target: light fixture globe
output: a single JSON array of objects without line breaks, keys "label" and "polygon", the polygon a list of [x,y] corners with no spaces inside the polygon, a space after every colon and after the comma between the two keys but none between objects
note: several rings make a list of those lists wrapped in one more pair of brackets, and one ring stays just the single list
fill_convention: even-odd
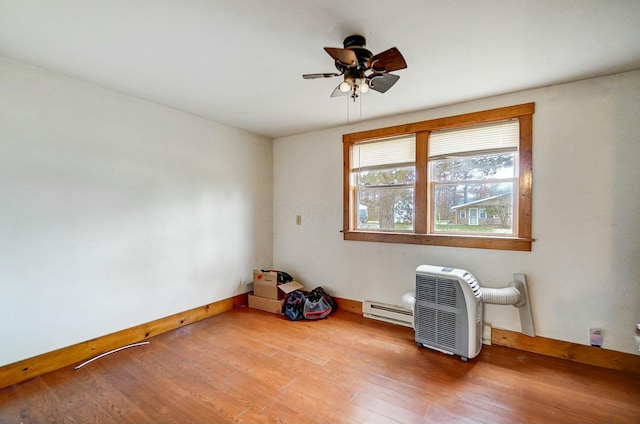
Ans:
[{"label": "light fixture globe", "polygon": [[362,79],[359,85],[359,89],[362,94],[366,93],[369,91],[369,87],[368,83],[366,79]]}]

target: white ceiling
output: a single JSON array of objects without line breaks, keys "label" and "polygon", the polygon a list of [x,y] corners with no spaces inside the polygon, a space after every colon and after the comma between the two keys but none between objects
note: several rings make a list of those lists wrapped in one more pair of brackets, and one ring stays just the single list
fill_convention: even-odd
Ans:
[{"label": "white ceiling", "polygon": [[409,68],[394,72],[402,78],[385,94],[369,91],[349,114],[349,120],[375,118],[445,105],[504,93],[640,68],[640,0],[397,0],[393,1],[285,0],[0,0],[0,55],[19,60],[254,133],[276,138],[347,123],[347,97],[329,98],[340,78],[303,80],[301,74],[335,71],[332,60],[322,47],[342,47],[343,38],[356,33],[367,37],[367,48],[375,54],[394,46],[403,53]]}]

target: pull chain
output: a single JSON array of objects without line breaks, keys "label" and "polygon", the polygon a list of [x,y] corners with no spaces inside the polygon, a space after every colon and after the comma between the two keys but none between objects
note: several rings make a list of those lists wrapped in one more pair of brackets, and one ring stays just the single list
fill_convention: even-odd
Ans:
[{"label": "pull chain", "polygon": [[349,101],[350,99],[348,96],[346,99],[347,117],[347,124],[350,124],[350,105]]},{"label": "pull chain", "polygon": [[350,100],[353,99],[354,103],[357,101],[358,105],[357,104],[359,113],[358,120],[362,120],[362,94],[358,95],[348,96],[346,101],[347,113],[347,124],[351,124],[350,113]]}]

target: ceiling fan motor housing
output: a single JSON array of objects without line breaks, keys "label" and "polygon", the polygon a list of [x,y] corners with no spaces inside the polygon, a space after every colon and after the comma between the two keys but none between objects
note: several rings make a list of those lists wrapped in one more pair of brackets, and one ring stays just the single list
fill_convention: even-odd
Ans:
[{"label": "ceiling fan motor housing", "polygon": [[366,38],[360,35],[352,35],[347,37],[343,40],[343,44],[344,48],[357,47],[365,47],[366,43]]},{"label": "ceiling fan motor housing", "polygon": [[365,37],[358,35],[352,35],[344,38],[343,44],[344,48],[351,50],[355,53],[358,62],[357,67],[359,70],[363,70],[367,69],[369,60],[373,55],[369,50],[365,48],[366,44],[366,40]]}]

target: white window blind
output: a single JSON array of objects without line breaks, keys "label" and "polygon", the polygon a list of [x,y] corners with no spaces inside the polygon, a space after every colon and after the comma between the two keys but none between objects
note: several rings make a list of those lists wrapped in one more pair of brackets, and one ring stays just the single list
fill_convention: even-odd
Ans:
[{"label": "white window blind", "polygon": [[411,164],[415,163],[415,135],[408,136],[358,143],[354,144],[352,148],[352,158],[351,162],[353,170],[360,170],[376,168],[395,165]]},{"label": "white window blind", "polygon": [[519,120],[511,120],[449,130],[433,131],[429,137],[429,159],[437,159],[462,153],[466,154],[480,152],[517,151],[519,144]]}]

